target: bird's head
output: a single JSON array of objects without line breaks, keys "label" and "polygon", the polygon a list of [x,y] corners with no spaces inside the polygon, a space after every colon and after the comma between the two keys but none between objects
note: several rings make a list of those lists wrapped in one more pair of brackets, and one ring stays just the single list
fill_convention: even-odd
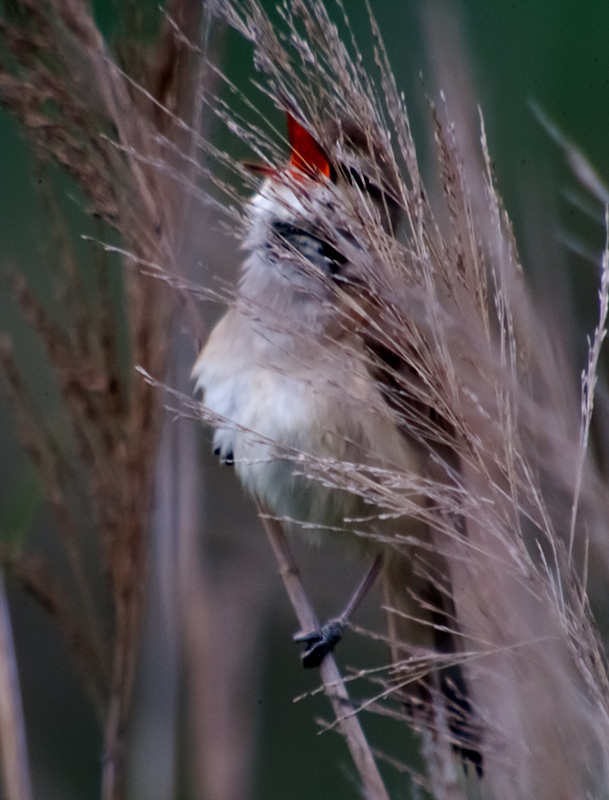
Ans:
[{"label": "bird's head", "polygon": [[253,252],[257,268],[268,267],[294,289],[309,293],[318,298],[337,284],[344,286],[361,282],[361,266],[370,250],[367,238],[376,229],[380,236],[393,235],[398,222],[399,208],[394,180],[378,146],[355,124],[346,122],[327,124],[323,138],[327,145],[323,146],[295,116],[289,113],[287,117],[289,142],[291,151],[289,161],[281,166],[247,164],[248,168],[265,179],[250,203],[250,225],[244,245]]}]

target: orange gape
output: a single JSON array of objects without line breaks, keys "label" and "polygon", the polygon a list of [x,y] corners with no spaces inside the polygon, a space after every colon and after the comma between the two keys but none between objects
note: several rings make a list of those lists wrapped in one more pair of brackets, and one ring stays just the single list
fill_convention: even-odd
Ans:
[{"label": "orange gape", "polygon": [[289,112],[287,116],[288,136],[292,151],[290,161],[291,167],[314,178],[318,178],[320,173],[327,178],[331,178],[331,166],[327,156],[321,147],[313,137]]}]

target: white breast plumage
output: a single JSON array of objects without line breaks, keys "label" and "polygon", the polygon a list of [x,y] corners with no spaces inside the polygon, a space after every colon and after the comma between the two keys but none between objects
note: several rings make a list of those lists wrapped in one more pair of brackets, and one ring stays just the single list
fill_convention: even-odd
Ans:
[{"label": "white breast plumage", "polygon": [[345,353],[328,354],[324,369],[317,360],[314,368],[273,343],[242,313],[232,309],[214,330],[193,369],[193,376],[203,393],[203,409],[215,426],[214,448],[223,460],[234,464],[243,485],[274,514],[298,522],[325,528],[345,527],[345,519],[369,514],[359,496],[332,488],[304,475],[311,468],[302,460],[308,455],[322,463],[324,459],[355,464],[374,464],[406,469],[416,469],[416,456],[397,432],[388,413],[383,413],[379,397],[365,396],[375,389],[349,362]]}]

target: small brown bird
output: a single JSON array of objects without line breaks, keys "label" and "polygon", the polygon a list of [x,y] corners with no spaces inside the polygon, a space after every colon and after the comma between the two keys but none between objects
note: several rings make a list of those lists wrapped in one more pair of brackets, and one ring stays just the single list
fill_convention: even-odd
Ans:
[{"label": "small brown bird", "polygon": [[[431,650],[446,655],[446,664],[434,675],[409,683],[407,703],[415,723],[433,726],[434,697],[441,695],[455,750],[482,775],[480,733],[461,668],[449,659],[457,651],[454,634],[457,629],[448,564],[434,544],[434,534],[424,512],[430,502],[416,487],[431,476],[439,459],[446,482],[459,470],[459,458],[450,443],[453,433],[436,410],[426,407],[409,388],[417,385],[416,369],[392,348],[390,327],[384,323],[381,302],[383,249],[392,245],[400,216],[399,191],[387,162],[369,135],[350,122],[329,126],[323,139],[332,146],[324,148],[294,114],[287,114],[291,156],[287,165],[252,167],[265,179],[250,203],[248,231],[243,244],[250,254],[244,262],[235,303],[213,330],[192,371],[207,414],[215,420],[214,449],[224,463],[233,464],[242,483],[265,509],[308,537],[331,537],[374,557],[381,568],[394,663]],[[395,514],[383,506],[382,474],[403,475],[402,498],[412,514]],[[327,632],[307,638],[309,662],[318,663],[335,641]],[[349,482],[349,474],[369,481],[368,495]],[[463,522],[455,519],[454,527],[465,535]],[[370,243],[375,234],[381,245]]]}]

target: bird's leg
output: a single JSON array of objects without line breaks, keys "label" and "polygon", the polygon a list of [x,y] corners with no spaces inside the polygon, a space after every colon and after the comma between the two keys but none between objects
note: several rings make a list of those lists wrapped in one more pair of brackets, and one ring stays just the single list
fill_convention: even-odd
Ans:
[{"label": "bird's leg", "polygon": [[305,668],[315,668],[319,666],[327,654],[332,652],[342,637],[343,631],[350,618],[374,583],[382,565],[382,555],[378,554],[372,565],[354,592],[346,606],[339,616],[331,619],[317,630],[309,632],[299,632],[294,635],[294,641],[303,646],[302,663]]}]

